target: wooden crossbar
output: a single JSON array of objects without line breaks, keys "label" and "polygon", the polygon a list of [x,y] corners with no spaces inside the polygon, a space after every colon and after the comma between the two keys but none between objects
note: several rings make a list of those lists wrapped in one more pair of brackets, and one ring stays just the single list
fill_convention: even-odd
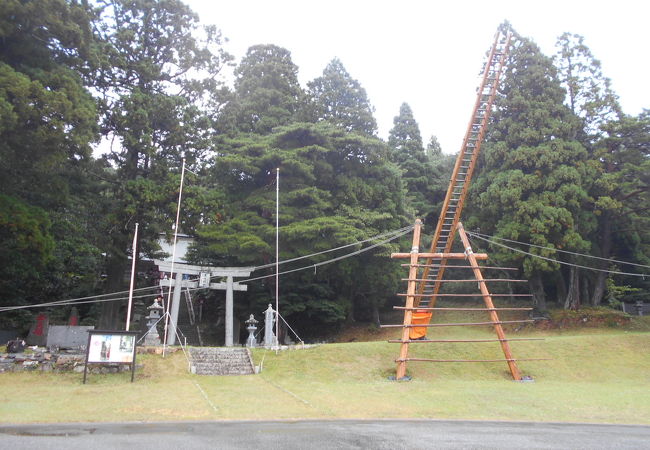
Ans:
[{"label": "wooden crossbar", "polygon": [[429,311],[530,311],[534,308],[507,308],[509,307],[501,308],[462,308],[454,307],[450,308],[434,307],[412,307],[410,308],[398,306],[393,306],[394,309],[399,310]]},{"label": "wooden crossbar", "polygon": [[498,359],[472,360],[465,360],[443,359],[438,359],[416,358],[407,358],[405,359],[396,359],[395,362],[409,361],[432,362],[457,362],[461,363],[468,362],[477,362],[481,363],[488,362],[505,362],[528,361],[544,361],[551,360],[551,358],[520,358]]},{"label": "wooden crossbar", "polygon": [[[418,297],[484,297],[484,294],[410,294],[398,293],[397,296],[409,296]],[[533,294],[487,294],[491,297],[533,297]]]},{"label": "wooden crossbar", "polygon": [[[492,325],[496,325],[516,323],[530,323],[536,321],[531,319],[529,320],[498,321],[485,322],[465,323],[448,323],[426,324],[398,324],[380,325],[381,328],[403,328],[426,327],[434,327],[457,326],[475,326]],[[498,339],[501,341],[507,341],[507,339]]]},{"label": "wooden crossbar", "polygon": [[[427,264],[415,264],[414,267],[425,268],[452,268],[475,269],[494,269],[510,271],[518,271],[518,268],[503,267],[493,266],[475,266],[453,265]],[[401,266],[406,267],[412,266],[410,264],[401,264]]]},{"label": "wooden crossbar", "polygon": [[[527,280],[513,279],[484,279],[480,280],[474,279],[462,279],[458,280],[450,279],[442,279],[435,282],[442,283],[446,283],[469,282],[488,282],[486,281],[493,282],[528,282]],[[418,279],[402,278],[401,281],[414,281],[419,282],[423,281],[425,282],[430,281],[434,281],[429,279]]]},{"label": "wooden crossbar", "polygon": [[[412,256],[417,256],[417,258],[438,259],[467,259],[468,256],[464,253],[392,253],[390,257],[396,259],[405,258],[409,258]],[[488,259],[488,255],[484,253],[476,253],[474,255],[477,260],[484,260]]]},{"label": "wooden crossbar", "polygon": [[420,339],[410,340],[404,341],[396,339],[392,340],[388,340],[389,343],[405,343],[403,342],[412,343],[478,343],[487,342],[520,341],[535,341],[544,340],[544,338],[510,338],[508,339]]}]

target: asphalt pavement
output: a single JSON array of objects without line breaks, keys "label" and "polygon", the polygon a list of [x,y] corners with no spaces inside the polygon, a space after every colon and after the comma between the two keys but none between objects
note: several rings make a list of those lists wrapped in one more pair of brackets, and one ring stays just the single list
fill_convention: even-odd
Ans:
[{"label": "asphalt pavement", "polygon": [[243,421],[155,423],[97,423],[0,425],[0,449],[28,449],[125,449],[129,448],[167,450],[198,449],[410,449],[650,449],[650,426],[551,423],[466,421],[426,420],[335,420],[327,421],[302,420],[298,421]]}]

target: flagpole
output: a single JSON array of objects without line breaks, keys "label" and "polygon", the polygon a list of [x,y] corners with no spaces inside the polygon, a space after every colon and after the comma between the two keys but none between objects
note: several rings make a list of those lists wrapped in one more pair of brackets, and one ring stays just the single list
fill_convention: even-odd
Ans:
[{"label": "flagpole", "polygon": [[279,167],[276,170],[276,259],[275,284],[276,316],[275,327],[276,345],[276,349],[279,348],[279,171]]},{"label": "flagpole", "polygon": [[125,330],[129,332],[131,314],[134,285],[135,274],[135,270],[137,255],[137,247],[138,227],[138,223],[135,223],[135,229],[132,247],[132,266],[130,284],[128,305],[126,321],[126,326]]},{"label": "flagpole", "polygon": [[[165,313],[165,322],[163,342],[163,352],[162,356],[165,357],[165,353],[167,342],[167,338],[170,315],[169,313],[171,305],[171,283],[174,278],[174,268],[179,222],[180,208],[182,196],[185,168],[185,158],[183,158],[180,184],[176,215],[176,219],[174,231],[174,236],[172,253],[171,270],[170,276],[168,280],[168,290],[167,309]],[[174,285],[174,288],[181,288]]]}]

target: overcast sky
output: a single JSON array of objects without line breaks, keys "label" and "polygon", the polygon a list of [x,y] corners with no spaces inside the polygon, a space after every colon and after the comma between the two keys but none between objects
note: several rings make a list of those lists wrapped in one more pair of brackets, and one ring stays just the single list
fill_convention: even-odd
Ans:
[{"label": "overcast sky", "polygon": [[185,0],[199,15],[203,23],[216,25],[229,40],[226,47],[239,62],[249,46],[257,44],[276,44],[291,51],[293,61],[299,68],[299,78],[302,85],[320,75],[329,61],[338,56],[351,75],[365,88],[374,107],[381,137],[386,138],[402,102],[408,102],[420,127],[425,145],[431,135],[436,135],[446,153],[458,152],[473,106],[480,68],[498,25],[507,19],[519,33],[532,38],[547,55],[553,55],[556,37],[566,31],[582,35],[594,55],[601,60],[604,74],[609,77],[626,113],[637,114],[644,108],[650,108],[650,61],[648,57],[650,4],[640,0],[600,1],[549,0],[541,1],[438,1],[294,0]]}]

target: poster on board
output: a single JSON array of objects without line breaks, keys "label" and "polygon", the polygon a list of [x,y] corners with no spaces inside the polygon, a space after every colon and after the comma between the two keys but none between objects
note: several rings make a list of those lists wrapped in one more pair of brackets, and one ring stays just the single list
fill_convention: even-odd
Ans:
[{"label": "poster on board", "polygon": [[88,350],[88,363],[128,363],[130,364],[134,362],[135,335],[131,334],[93,334],[90,335],[90,340]]}]

